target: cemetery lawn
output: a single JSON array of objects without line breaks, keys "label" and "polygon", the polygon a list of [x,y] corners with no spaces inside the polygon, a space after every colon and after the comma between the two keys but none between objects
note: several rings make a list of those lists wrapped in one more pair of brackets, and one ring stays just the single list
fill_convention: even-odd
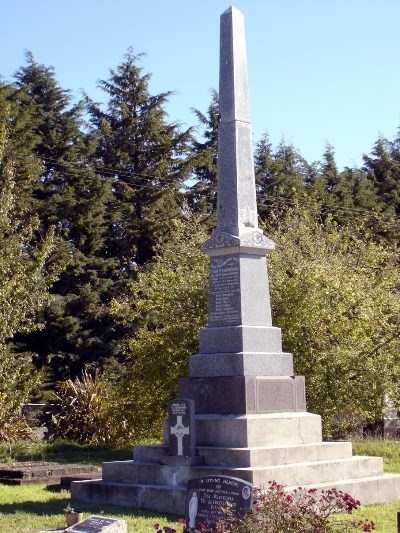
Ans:
[{"label": "cemetery lawn", "polygon": [[103,514],[107,516],[126,520],[129,533],[149,533],[153,530],[152,526],[156,523],[173,527],[179,532],[181,528],[177,521],[178,517],[165,516],[153,513],[141,511],[135,511],[126,508],[113,506],[102,506],[94,504],[84,504],[72,501],[70,497],[70,492],[65,490],[57,492],[47,490],[46,485],[36,485],[14,486],[0,485],[0,503],[1,533],[31,533],[40,529],[45,530],[61,528],[65,526],[64,510],[69,502],[74,509],[84,511],[84,519],[93,514]]},{"label": "cemetery lawn", "polygon": [[[152,533],[154,524],[169,525],[181,533],[182,527],[177,521],[179,517],[163,516],[158,514],[113,506],[101,506],[94,504],[82,504],[70,500],[70,491],[51,492],[43,485],[8,486],[0,484],[1,533],[30,533],[41,529],[62,528],[65,524],[63,509],[70,503],[76,509],[82,509],[85,517],[94,514],[104,514],[111,517],[127,520],[129,533]],[[0,444],[0,462],[31,461],[56,461],[60,463],[74,462],[95,464],[101,466],[102,462],[108,461],[130,459],[132,455],[131,448],[117,450],[78,445],[66,442],[60,442],[49,445],[41,443],[27,445],[23,444],[13,445],[11,448]],[[366,439],[353,442],[353,454],[383,456],[385,472],[400,473],[400,442],[380,439]],[[368,518],[376,523],[376,533],[397,533],[397,513],[400,509],[400,502],[389,503],[364,507],[354,513],[342,518],[363,519]]]},{"label": "cemetery lawn", "polygon": [[353,441],[353,454],[357,455],[376,456],[384,458],[384,469],[385,473],[400,473],[400,441],[378,438],[366,438],[358,441]]},{"label": "cemetery lawn", "polygon": [[[76,443],[65,441],[57,441],[53,443],[42,442],[21,442],[10,445],[4,444],[0,444],[0,462],[39,461],[57,462],[63,464],[70,463],[91,464],[101,466],[103,462],[122,460],[127,460],[132,458],[132,445],[126,448],[116,449],[105,447],[82,445]],[[142,443],[150,445],[150,441]]]}]

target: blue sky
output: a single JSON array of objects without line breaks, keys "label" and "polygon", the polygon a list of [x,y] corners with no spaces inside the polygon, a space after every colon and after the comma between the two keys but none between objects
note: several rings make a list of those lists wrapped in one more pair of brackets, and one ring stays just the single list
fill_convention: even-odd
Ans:
[{"label": "blue sky", "polygon": [[[362,164],[362,153],[369,153],[380,134],[392,141],[400,124],[400,0],[237,0],[233,3],[245,16],[252,124],[255,142],[267,130],[275,146],[284,137],[287,142],[291,142],[309,162],[320,160],[327,142],[334,146],[339,168]],[[144,71],[153,73],[150,85],[150,92],[176,91],[167,108],[171,119],[189,125],[197,124],[191,108],[195,107],[205,112],[210,102],[210,88],[218,88],[219,15],[230,6],[229,0],[71,0],[63,3],[59,0],[20,0],[16,2],[4,2],[1,9],[0,28],[0,74],[7,79],[24,63],[24,50],[31,50],[38,62],[55,66],[58,82],[78,98],[81,87],[98,102],[105,98],[96,87],[96,80],[108,78],[109,70],[121,62],[128,47],[147,54],[142,63]]]}]

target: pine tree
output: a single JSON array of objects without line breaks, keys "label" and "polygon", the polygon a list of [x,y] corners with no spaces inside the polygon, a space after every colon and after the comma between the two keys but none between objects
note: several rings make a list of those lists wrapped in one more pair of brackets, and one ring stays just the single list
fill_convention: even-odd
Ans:
[{"label": "pine tree", "polygon": [[292,145],[286,145],[283,139],[273,152],[272,146],[266,133],[256,146],[255,155],[255,171],[258,194],[259,210],[259,214],[263,220],[274,215],[278,215],[306,195],[306,185],[310,180],[313,174],[313,169],[306,161],[295,149]]},{"label": "pine tree", "polygon": [[166,92],[151,96],[149,90],[150,74],[143,74],[139,65],[142,55],[136,55],[129,49],[123,62],[110,72],[110,80],[100,80],[99,87],[109,95],[108,107],[104,112],[100,106],[88,99],[87,103],[93,127],[93,135],[99,139],[99,145],[95,153],[96,166],[104,176],[112,176],[113,184],[115,218],[108,241],[111,254],[118,256],[122,271],[133,275],[137,265],[144,264],[153,257],[156,239],[164,240],[168,238],[171,220],[180,216],[181,187],[189,171],[187,154],[190,131],[181,132],[178,123],[167,123],[165,106],[172,93]]},{"label": "pine tree", "polygon": [[189,201],[189,205],[195,213],[200,213],[205,216],[209,227],[215,227],[216,223],[217,170],[218,152],[218,128],[220,119],[219,108],[219,96],[216,90],[212,90],[212,99],[207,111],[207,115],[196,109],[193,110],[202,128],[202,140],[194,139],[192,143],[192,155],[191,162],[193,166],[193,174],[190,179],[194,179],[195,183],[189,187],[187,194]]},{"label": "pine tree", "polygon": [[335,154],[333,146],[328,143],[325,148],[325,151],[323,155],[323,161],[321,165],[321,174],[323,179],[325,183],[326,190],[329,192],[333,192],[335,187],[339,182],[339,174],[336,163],[335,158]]},{"label": "pine tree", "polygon": [[81,130],[82,120],[82,105],[73,105],[70,93],[60,87],[55,78],[54,68],[35,63],[32,54],[27,54],[27,64],[16,73],[16,89],[10,98],[20,106],[31,109],[31,118],[35,136],[33,152],[42,161],[43,169],[33,191],[35,199],[34,209],[39,214],[41,231],[54,226],[57,240],[57,255],[67,263],[67,268],[52,289],[54,298],[43,314],[45,328],[20,340],[39,354],[41,365],[50,364],[53,381],[79,374],[87,363],[103,364],[121,351],[118,345],[118,329],[109,315],[109,302],[119,282],[119,265],[117,259],[110,254],[106,242],[111,224],[109,209],[112,197],[111,180],[96,173],[88,162],[95,146],[93,139]]},{"label": "pine tree", "polygon": [[400,213],[400,162],[399,149],[400,141],[398,135],[392,143],[382,137],[377,140],[373,148],[371,155],[364,155],[364,170],[375,191],[376,201],[373,211],[384,214],[384,217],[379,224],[375,224],[374,232],[380,237],[388,241],[394,241],[398,242],[400,237],[400,225],[398,221],[398,217]]},{"label": "pine tree", "polygon": [[400,212],[400,161],[398,156],[399,152],[398,146],[399,140],[392,142],[380,137],[375,144],[370,156],[364,154],[364,167],[371,174],[382,209],[386,212],[398,215]]}]

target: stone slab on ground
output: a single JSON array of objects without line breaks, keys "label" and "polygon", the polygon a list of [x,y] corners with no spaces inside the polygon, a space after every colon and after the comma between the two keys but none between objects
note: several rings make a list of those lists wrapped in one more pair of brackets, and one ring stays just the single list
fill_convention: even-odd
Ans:
[{"label": "stone slab on ground", "polygon": [[65,528],[58,528],[60,529],[43,530],[36,530],[31,533],[63,533],[65,532]]},{"label": "stone slab on ground", "polygon": [[61,477],[69,476],[90,479],[93,475],[100,476],[100,469],[94,465],[70,464],[61,464],[54,462],[20,462],[16,463],[0,463],[0,483],[12,485],[35,484],[46,484],[53,485],[61,482]]},{"label": "stone slab on ground", "polygon": [[93,515],[76,524],[65,529],[65,533],[127,533],[127,525],[125,520],[120,519],[116,519],[103,516]]},{"label": "stone slab on ground", "polygon": [[72,481],[87,480],[95,480],[101,477],[101,471],[97,471],[90,473],[86,473],[74,474],[61,477],[59,483],[52,484],[54,483],[48,483],[50,489],[54,491],[61,490],[70,490],[71,485]]}]

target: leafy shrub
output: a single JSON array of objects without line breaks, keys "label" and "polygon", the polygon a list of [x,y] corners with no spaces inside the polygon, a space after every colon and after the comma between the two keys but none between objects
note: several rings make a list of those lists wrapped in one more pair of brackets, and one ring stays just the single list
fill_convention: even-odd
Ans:
[{"label": "leafy shrub", "polygon": [[49,432],[49,439],[68,439],[76,442],[96,445],[105,444],[117,444],[123,441],[126,445],[127,440],[133,437],[127,424],[115,423],[116,414],[119,408],[110,390],[110,384],[104,376],[96,371],[92,376],[85,370],[81,377],[74,380],[70,379],[59,383],[57,392],[55,393],[56,405],[52,408]]},{"label": "leafy shrub", "polygon": [[[23,440],[29,439],[32,435],[32,431],[23,416],[15,415],[11,417],[4,416],[0,416],[0,441],[5,443],[10,444]],[[0,402],[1,400],[1,392],[0,394]]]}]

